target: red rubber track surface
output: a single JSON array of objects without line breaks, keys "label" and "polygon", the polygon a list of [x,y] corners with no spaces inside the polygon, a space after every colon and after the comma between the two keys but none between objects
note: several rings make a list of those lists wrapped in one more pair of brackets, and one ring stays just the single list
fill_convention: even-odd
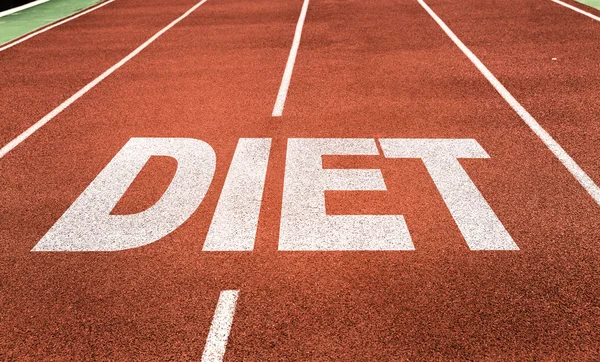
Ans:
[{"label": "red rubber track surface", "polygon": [[[311,0],[283,117],[270,117],[301,7],[301,1],[241,0],[210,0],[0,160],[0,353],[4,359],[200,360],[220,290],[241,290],[225,358],[232,361],[311,360],[594,360],[599,357],[600,208],[417,3],[409,0],[380,2]],[[388,160],[381,156],[324,158],[326,168],[381,168],[389,191],[326,193],[329,214],[403,214],[417,250],[402,252],[277,252],[286,142],[291,137],[475,138],[492,158],[460,161],[521,250],[508,252],[470,251],[421,160]],[[600,32],[600,26],[553,3],[525,1],[476,6],[468,2],[432,1],[430,5],[548,130],[598,182],[596,128],[592,85],[600,81],[591,64],[578,59],[598,56],[590,45]],[[217,171],[207,196],[192,217],[172,234],[145,247],[113,253],[31,253],[34,245],[131,137],[194,137],[208,142],[217,153]],[[2,138],[8,141],[195,3],[187,0],[166,6],[159,1],[118,0],[106,7],[1,53],[2,81],[14,82],[15,102],[3,103]],[[238,139],[242,137],[273,137],[273,142],[255,249],[251,252],[202,252],[202,246]],[[147,165],[114,212],[129,213],[144,209],[159,198],[173,175],[175,164],[158,157]],[[547,59],[545,39],[553,39],[570,60],[534,66],[537,57]],[[547,22],[528,27],[519,18],[524,13],[536,22]],[[547,74],[552,69],[567,80],[563,84]],[[61,53],[43,61],[34,54]]]},{"label": "red rubber track surface", "polygon": [[136,0],[128,0],[114,2],[34,37],[25,42],[0,53],[0,84],[7,85],[0,88],[0,141],[2,145],[10,141],[77,91],[120,60],[155,33],[190,7],[190,1],[176,0],[167,2]]},{"label": "red rubber track surface", "polygon": [[[600,87],[600,73],[597,66],[599,53],[600,33],[600,22],[585,16],[551,1],[523,0],[516,7],[514,1],[498,1],[492,6],[482,6],[475,2],[442,0],[431,3],[432,7],[461,40],[476,54],[519,101],[580,165],[596,183],[600,183],[600,99],[598,91]],[[599,17],[600,12],[573,1],[567,2]]]}]

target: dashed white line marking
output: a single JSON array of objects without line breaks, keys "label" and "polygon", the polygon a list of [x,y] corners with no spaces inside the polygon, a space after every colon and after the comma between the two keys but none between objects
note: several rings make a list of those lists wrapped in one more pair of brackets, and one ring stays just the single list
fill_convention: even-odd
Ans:
[{"label": "dashed white line marking", "polygon": [[201,361],[204,362],[219,362],[223,360],[229,335],[233,320],[236,305],[239,293],[239,290],[227,290],[221,292],[219,298],[204,350]]},{"label": "dashed white line marking", "polygon": [[272,114],[273,117],[278,117],[282,116],[283,111],[287,95],[288,89],[290,85],[293,70],[301,38],[302,30],[308,8],[309,0],[304,0],[303,6],[298,20],[292,45],[279,90]]},{"label": "dashed white line marking", "polygon": [[465,45],[452,31],[423,0],[418,0],[419,3],[428,13],[458,47],[469,59],[486,78],[496,90],[530,128],[567,169],[590,195],[594,199],[596,203],[600,205],[600,189],[594,182],[538,122],[524,108],[486,67]]},{"label": "dashed white line marking", "polygon": [[0,18],[20,11],[36,6],[49,1],[50,0],[38,0],[23,5],[21,6],[6,10],[2,12],[0,12]]},{"label": "dashed white line marking", "polygon": [[572,5],[566,3],[559,0],[551,0],[554,2],[570,9],[584,15],[589,17],[597,21],[600,21],[600,17],[597,16],[587,12]]},{"label": "dashed white line marking", "polygon": [[56,23],[50,25],[39,30],[35,31],[4,46],[0,47],[0,51],[3,51],[14,46],[23,42],[35,36],[45,32],[51,29],[89,13],[111,3],[116,0],[109,0],[104,2],[82,12],[76,14],[72,16],[66,18]]},{"label": "dashed white line marking", "polygon": [[86,93],[103,80],[139,53],[163,34],[207,1],[208,0],[202,0],[158,32],[137,48],[121,60],[85,86],[45,116],[18,136],[0,149],[0,159],[9,152],[47,123],[64,110]]}]

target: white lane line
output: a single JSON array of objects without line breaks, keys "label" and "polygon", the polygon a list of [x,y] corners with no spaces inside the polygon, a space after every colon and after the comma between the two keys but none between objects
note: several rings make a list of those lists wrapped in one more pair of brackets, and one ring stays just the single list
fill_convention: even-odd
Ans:
[{"label": "white lane line", "polygon": [[58,22],[31,33],[8,44],[0,47],[0,51],[3,51],[14,46],[23,42],[35,36],[45,32],[51,29],[91,12],[104,6],[116,0],[109,0],[104,2],[82,12],[76,14],[72,16],[66,18]]},{"label": "white lane line", "polygon": [[30,8],[35,6],[50,1],[48,0],[38,0],[23,5],[21,6],[10,9],[0,12],[0,18],[20,11]]},{"label": "white lane line", "polygon": [[551,0],[554,2],[568,8],[586,16],[587,16],[595,20],[600,21],[600,17],[597,16],[587,12],[572,5],[566,3],[559,0]]},{"label": "white lane line", "polygon": [[144,49],[159,37],[207,1],[208,0],[202,0],[187,11],[158,32],[137,48],[121,60],[92,81],[82,88],[37,122],[14,139],[0,149],[0,159],[9,152],[47,123],[73,103],[107,77]]},{"label": "white lane line", "polygon": [[273,110],[272,115],[274,117],[278,117],[282,116],[283,110],[291,80],[294,65],[300,43],[303,26],[308,8],[309,0],[304,0],[303,6],[298,20],[292,45],[279,90]]},{"label": "white lane line", "polygon": [[462,42],[452,31],[433,11],[423,0],[418,0],[419,4],[422,6],[458,47],[469,59],[486,78],[496,90],[530,128],[559,160],[598,204],[600,205],[600,189],[594,182],[567,153],[552,137],[524,108],[510,93],[488,69]]},{"label": "white lane line", "polygon": [[204,362],[219,362],[223,360],[229,335],[233,320],[236,305],[239,293],[239,290],[227,290],[221,292],[219,298],[204,350],[201,361]]}]

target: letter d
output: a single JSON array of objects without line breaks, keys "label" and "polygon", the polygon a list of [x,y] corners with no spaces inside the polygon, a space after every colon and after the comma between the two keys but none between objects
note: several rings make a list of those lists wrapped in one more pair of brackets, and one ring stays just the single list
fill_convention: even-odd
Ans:
[{"label": "letter d", "polygon": [[[185,138],[132,138],[126,144],[34,247],[31,251],[114,251],[130,249],[149,244],[169,234],[186,221],[202,202],[212,180],[216,165],[216,156],[211,146],[200,140]],[[111,215],[110,213],[151,156],[171,156],[179,163],[172,181],[163,195],[153,206],[137,214],[121,215]]]}]

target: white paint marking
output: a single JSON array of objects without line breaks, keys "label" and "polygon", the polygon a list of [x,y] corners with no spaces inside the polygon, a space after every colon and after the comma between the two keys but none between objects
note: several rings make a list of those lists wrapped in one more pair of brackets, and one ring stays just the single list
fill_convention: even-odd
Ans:
[{"label": "white paint marking", "polygon": [[280,226],[279,250],[297,251],[388,250],[415,250],[403,215],[326,215],[325,190],[376,190],[385,191],[386,187],[381,171],[377,169],[322,169],[322,155],[378,155],[379,153],[374,139],[354,139],[350,138],[328,139],[298,139],[290,138],[288,141]]},{"label": "white paint marking", "polygon": [[586,16],[587,16],[597,21],[600,21],[600,17],[596,16],[572,5],[566,3],[559,0],[551,0],[554,2],[568,8]]},{"label": "white paint marking", "polygon": [[294,65],[300,43],[303,26],[308,8],[309,0],[304,0],[303,6],[298,20],[292,45],[281,83],[272,114],[273,117],[280,117],[282,114],[291,80]]},{"label": "white paint marking", "polygon": [[[33,251],[119,251],[147,245],[165,236],[183,224],[194,212],[202,201],[211,183],[216,165],[216,156],[211,146],[204,141],[188,138],[132,138],[125,145],[35,246]],[[173,157],[177,162],[177,169],[173,178],[167,189],[154,205],[140,213],[124,215],[111,215],[111,212],[152,155]]]},{"label": "white paint marking", "polygon": [[109,0],[104,2],[82,12],[76,14],[72,16],[66,18],[58,22],[38,30],[16,40],[4,46],[0,47],[0,51],[3,51],[14,46],[23,42],[35,36],[45,32],[51,29],[89,13],[106,5],[116,0]]},{"label": "white paint marking", "polygon": [[0,12],[0,18],[20,11],[39,5],[47,2],[50,0],[38,0],[23,5],[21,6],[10,9]]},{"label": "white paint marking", "polygon": [[207,1],[208,0],[202,0],[187,11],[158,32],[137,48],[120,61],[107,70],[98,77],[89,83],[49,113],[21,134],[0,149],[0,159],[47,123],[64,110],[95,86],[139,53],[163,34]]},{"label": "white paint marking", "polygon": [[219,298],[204,350],[201,361],[204,362],[219,362],[223,360],[230,331],[232,324],[239,292],[238,290],[227,290],[221,292]]},{"label": "white paint marking", "polygon": [[472,139],[379,139],[381,147],[386,158],[420,158],[424,163],[429,173],[468,245],[471,250],[520,250],[463,168],[457,158],[489,158],[489,156],[476,140]]},{"label": "white paint marking", "polygon": [[433,11],[423,0],[417,0],[420,4],[458,47],[469,59],[486,78],[496,90],[530,128],[567,169],[590,195],[594,199],[596,203],[600,205],[600,189],[594,182],[567,153],[537,121],[524,108],[486,67],[465,45],[452,31]]},{"label": "white paint marking", "polygon": [[242,138],[238,142],[208,233],[203,247],[203,251],[249,251],[253,250],[267,169],[271,142],[271,138]]}]

